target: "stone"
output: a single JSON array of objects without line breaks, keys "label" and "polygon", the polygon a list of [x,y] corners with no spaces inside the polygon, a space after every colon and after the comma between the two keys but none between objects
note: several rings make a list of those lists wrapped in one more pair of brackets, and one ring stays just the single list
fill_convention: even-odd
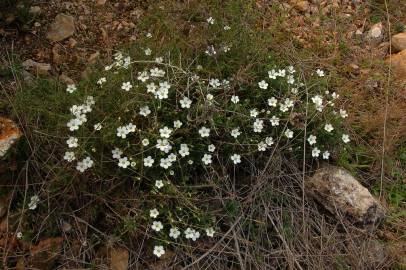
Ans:
[{"label": "stone", "polygon": [[374,24],[367,33],[367,38],[368,40],[373,42],[374,43],[378,43],[382,41],[383,37],[383,26],[382,22],[381,22]]},{"label": "stone", "polygon": [[69,77],[66,75],[62,73],[59,77],[59,80],[67,85],[70,85],[75,84],[73,80]]},{"label": "stone", "polygon": [[22,135],[21,131],[20,130],[16,124],[11,120],[7,118],[3,117],[0,116],[0,158],[4,157],[8,151]]},{"label": "stone", "polygon": [[296,0],[291,3],[295,9],[296,9],[301,12],[307,12],[309,10],[310,6],[309,2],[307,1],[300,0]]},{"label": "stone", "polygon": [[90,64],[94,64],[99,56],[100,56],[100,52],[98,51],[96,51],[96,52],[90,55],[88,59],[88,61]]},{"label": "stone", "polygon": [[96,5],[103,6],[101,5],[105,5],[106,1],[107,0],[96,0]]},{"label": "stone", "polygon": [[27,59],[29,60],[25,60],[22,64],[25,70],[28,70],[35,73],[37,75],[47,75],[48,73],[51,69],[51,65],[46,63],[40,63],[35,61],[31,59]]},{"label": "stone", "polygon": [[402,32],[402,33],[397,34],[393,36],[392,35],[391,43],[392,47],[395,52],[398,52],[406,49],[406,32]]},{"label": "stone", "polygon": [[308,194],[321,204],[328,211],[339,218],[343,217],[348,221],[355,225],[365,228],[373,228],[385,217],[385,211],[381,205],[371,194],[368,189],[364,187],[345,169],[333,166],[326,166],[316,171],[314,175],[305,182]]},{"label": "stone", "polygon": [[385,62],[391,66],[395,74],[404,82],[406,82],[406,49],[396,54],[391,55],[387,58]]},{"label": "stone", "polygon": [[70,48],[74,48],[77,44],[77,41],[75,39],[71,38],[70,37],[68,41],[68,45]]},{"label": "stone", "polygon": [[33,15],[39,15],[41,12],[41,8],[38,6],[31,6],[29,10],[29,13]]},{"label": "stone", "polygon": [[46,37],[53,42],[56,42],[61,41],[71,36],[72,36],[75,31],[75,28],[74,17],[64,14],[58,14],[55,18],[54,22],[51,25]]}]

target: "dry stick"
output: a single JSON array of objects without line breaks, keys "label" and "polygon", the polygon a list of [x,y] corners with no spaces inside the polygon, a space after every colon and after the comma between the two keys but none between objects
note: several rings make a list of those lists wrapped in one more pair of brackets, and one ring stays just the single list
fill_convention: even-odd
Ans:
[{"label": "dry stick", "polygon": [[[305,233],[305,223],[305,183],[306,163],[306,143],[307,131],[307,127],[308,121],[307,123],[308,111],[308,94],[309,96],[308,90],[307,83],[306,86],[306,104],[305,119],[304,130],[303,149],[303,162],[302,167],[303,165],[302,172],[302,223],[303,235],[307,235]],[[309,255],[308,250],[306,247],[307,255]]]},{"label": "dry stick", "polygon": [[[383,127],[383,131],[382,150],[381,165],[380,186],[380,193],[379,197],[381,200],[382,194],[383,183],[384,173],[384,158],[385,154],[386,132],[387,116],[388,112],[389,94],[389,90],[391,75],[391,67],[392,63],[391,61],[392,57],[391,56],[392,52],[391,45],[391,37],[389,37],[389,63],[388,76],[387,85],[385,93],[385,111]],[[387,18],[388,30],[389,36],[390,34],[391,26],[389,17],[389,13],[388,9],[387,0],[385,0],[385,6]]]},{"label": "dry stick", "polygon": [[233,227],[232,233],[233,231],[233,238],[237,254],[237,257],[240,264],[240,269],[245,270],[246,268],[241,256],[240,249],[237,237],[236,232]]},{"label": "dry stick", "polygon": [[[303,269],[298,262],[289,247],[289,246],[286,241],[284,237],[283,237],[275,223],[269,213],[268,208],[264,208],[268,210],[266,210],[266,214],[273,226],[277,232],[279,237],[281,240],[287,251],[292,257],[294,262],[297,266],[299,269],[303,270]],[[266,205],[264,201],[262,199],[262,202],[264,206]]]},{"label": "dry stick", "polygon": [[207,256],[215,249],[216,249],[219,244],[226,238],[228,234],[233,231],[233,229],[238,223],[241,219],[243,215],[241,214],[232,225],[228,231],[222,236],[220,240],[215,243],[211,248],[196,260],[191,263],[183,268],[182,268],[183,270],[187,269],[196,264],[202,260]]}]

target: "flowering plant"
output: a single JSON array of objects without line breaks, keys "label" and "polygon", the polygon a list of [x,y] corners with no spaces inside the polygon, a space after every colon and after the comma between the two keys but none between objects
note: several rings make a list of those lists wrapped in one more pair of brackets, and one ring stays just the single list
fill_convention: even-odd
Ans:
[{"label": "flowering plant", "polygon": [[[144,59],[134,60],[120,52],[115,54],[115,61],[106,67],[102,76],[94,81],[94,86],[84,89],[70,84],[67,88],[68,95],[74,95],[79,102],[70,107],[71,118],[67,121],[66,128],[69,133],[64,159],[80,173],[84,173],[96,166],[98,172],[112,172],[138,181],[142,192],[149,192],[163,199],[162,194],[181,197],[196,174],[210,174],[222,166],[244,166],[244,161],[261,152],[285,151],[326,160],[339,148],[337,142],[349,143],[349,136],[341,130],[341,120],[347,116],[346,111],[335,106],[338,94],[328,91],[324,71],[317,69],[306,85],[301,81],[295,68],[291,66],[284,68],[272,68],[263,72],[254,82],[242,83],[232,76],[221,78],[206,75],[200,65],[187,70],[172,64],[170,57],[150,59],[152,51],[146,50]],[[196,206],[189,209],[164,207],[165,202],[150,206],[146,218],[151,220],[151,227],[160,243],[155,246],[153,253],[158,257],[165,253],[162,241],[174,241],[182,236],[195,242],[201,235],[199,231],[204,229],[209,237],[214,237],[214,219],[205,219]],[[114,95],[113,100],[106,97]],[[168,204],[175,203],[169,199]]]}]

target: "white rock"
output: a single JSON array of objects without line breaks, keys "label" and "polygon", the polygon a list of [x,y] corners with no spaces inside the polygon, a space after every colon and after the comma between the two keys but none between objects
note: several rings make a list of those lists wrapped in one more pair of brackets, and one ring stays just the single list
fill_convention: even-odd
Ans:
[{"label": "white rock", "polygon": [[307,192],[317,201],[330,212],[338,217],[343,217],[354,224],[363,227],[372,227],[378,223],[384,216],[384,210],[380,204],[371,194],[368,190],[364,187],[347,171],[341,168],[332,166],[328,166],[318,170],[313,176],[306,181]]}]

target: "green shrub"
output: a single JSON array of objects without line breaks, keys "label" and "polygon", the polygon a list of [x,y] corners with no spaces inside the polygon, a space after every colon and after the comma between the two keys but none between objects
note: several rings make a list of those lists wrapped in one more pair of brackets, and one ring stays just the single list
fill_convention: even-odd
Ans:
[{"label": "green shrub", "polygon": [[[138,196],[143,198],[141,214],[123,226],[134,229],[147,222],[154,232],[150,233],[155,243],[154,254],[161,257],[165,245],[172,242],[198,239],[203,230],[211,237],[218,225],[212,210],[214,206],[210,204],[212,186],[221,186],[223,178],[235,174],[238,180],[248,173],[244,170],[253,162],[263,166],[268,158],[276,153],[291,158],[293,162],[304,159],[325,160],[338,155],[343,145],[350,140],[341,127],[342,119],[346,117],[346,112],[335,105],[338,95],[329,89],[328,76],[320,68],[309,74],[305,74],[279,59],[268,50],[267,44],[272,38],[271,33],[253,27],[259,12],[243,1],[233,1],[222,10],[213,8],[212,15],[193,13],[186,16],[197,36],[192,47],[177,23],[152,24],[161,19],[159,11],[144,24],[160,25],[136,45],[127,49],[131,53],[117,52],[112,62],[83,82],[63,88],[51,82],[42,82],[38,88],[25,91],[16,98],[31,122],[35,120],[41,133],[66,141],[67,145],[58,149],[57,156],[65,162],[57,166],[82,179],[120,179],[135,185]],[[224,207],[229,214],[238,215],[239,203],[230,199]],[[222,12],[234,15],[222,20]]]}]

